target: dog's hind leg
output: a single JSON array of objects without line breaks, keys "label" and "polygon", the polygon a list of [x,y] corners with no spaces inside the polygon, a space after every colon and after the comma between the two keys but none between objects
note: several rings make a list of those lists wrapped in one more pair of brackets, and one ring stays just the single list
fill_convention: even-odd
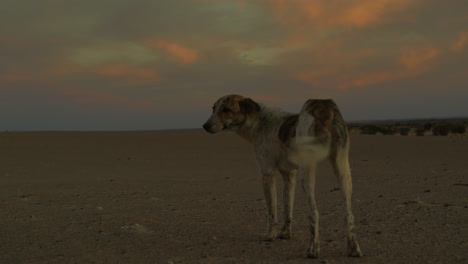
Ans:
[{"label": "dog's hind leg", "polygon": [[278,237],[278,230],[279,228],[277,212],[277,202],[276,179],[277,173],[271,172],[269,173],[263,173],[262,182],[263,180],[263,187],[265,198],[267,210],[267,219],[268,223],[267,230],[267,234],[261,239],[271,241]]},{"label": "dog's hind leg", "polygon": [[284,189],[283,190],[283,217],[284,221],[283,226],[281,230],[280,237],[282,239],[291,239],[292,228],[291,228],[293,217],[293,208],[295,191],[297,170],[293,170],[291,171],[282,171]]},{"label": "dog's hind leg", "polygon": [[352,210],[351,202],[352,190],[352,183],[351,174],[348,157],[348,146],[344,147],[346,148],[339,149],[335,155],[331,155],[330,159],[335,173],[340,183],[342,192],[344,196],[345,200],[346,210],[346,215],[347,241],[347,245],[348,255],[352,257],[361,257],[362,255],[360,248],[358,244],[355,231],[354,218]]},{"label": "dog's hind leg", "polygon": [[310,258],[318,258],[320,249],[319,242],[319,234],[318,230],[319,224],[319,216],[316,204],[315,195],[316,164],[311,162],[308,167],[300,167],[298,174],[302,182],[302,186],[307,198],[309,209],[310,238],[310,242],[309,247],[307,251],[307,256]]}]

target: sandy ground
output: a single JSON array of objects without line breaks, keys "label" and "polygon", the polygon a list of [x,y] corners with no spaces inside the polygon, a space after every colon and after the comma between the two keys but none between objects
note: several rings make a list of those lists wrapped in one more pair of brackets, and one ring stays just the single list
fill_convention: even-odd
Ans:
[{"label": "sandy ground", "polygon": [[345,251],[344,208],[341,195],[329,165],[323,162],[318,173],[317,199],[320,215],[321,257],[315,260],[305,258],[308,236],[304,195],[299,187],[296,198],[294,232],[292,240],[259,241],[259,235],[265,231],[266,221],[261,182],[250,146],[240,138],[231,133],[212,135],[199,131],[163,131],[155,132],[0,132],[0,263],[373,263],[468,263],[468,139],[443,137],[352,136],[351,166],[353,170],[354,190],[353,202],[361,248],[365,256],[360,259],[347,258]]}]

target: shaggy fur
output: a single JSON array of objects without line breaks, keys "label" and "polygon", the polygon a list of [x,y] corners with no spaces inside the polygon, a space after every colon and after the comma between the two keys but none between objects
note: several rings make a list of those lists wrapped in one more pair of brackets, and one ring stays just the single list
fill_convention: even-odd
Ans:
[{"label": "shaggy fur", "polygon": [[[319,216],[316,205],[315,196],[315,174],[317,163],[328,158],[331,162],[335,173],[340,182],[345,199],[346,211],[347,241],[348,255],[354,257],[362,256],[355,234],[354,219],[351,207],[352,182],[348,158],[349,148],[349,133],[338,108],[332,100],[308,100],[303,106],[299,114],[290,113],[258,103],[248,98],[238,95],[226,95],[214,103],[212,115],[203,126],[208,133],[215,133],[225,130],[233,131],[248,141],[253,145],[255,154],[262,176],[268,219],[267,233],[263,239],[268,240],[273,240],[277,238],[289,239],[291,235],[291,228],[296,176],[301,180],[302,186],[306,193],[310,210],[309,218],[311,238],[307,253],[308,257],[317,258],[319,254],[319,239],[318,230]],[[278,221],[277,204],[276,177],[278,173],[282,176],[284,183],[284,203],[283,222],[281,229]]]}]

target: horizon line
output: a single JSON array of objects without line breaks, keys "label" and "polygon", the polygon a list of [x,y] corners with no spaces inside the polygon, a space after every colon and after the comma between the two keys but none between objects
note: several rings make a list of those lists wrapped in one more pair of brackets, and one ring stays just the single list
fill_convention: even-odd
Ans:
[{"label": "horizon line", "polygon": [[[26,130],[12,130],[6,129],[4,130],[0,130],[0,133],[11,132],[144,132],[167,131],[175,131],[198,130],[203,130],[203,127],[193,127],[191,128],[173,128],[153,129],[149,128],[145,129],[112,129],[108,130],[104,129],[80,129],[76,130],[72,129],[60,129]],[[381,119],[355,120],[349,121],[344,120],[348,124],[364,123],[393,122],[397,122],[423,121],[429,121],[433,120],[436,121],[445,120],[468,119],[468,116],[451,116],[449,117],[434,117],[412,118],[403,118]]]}]

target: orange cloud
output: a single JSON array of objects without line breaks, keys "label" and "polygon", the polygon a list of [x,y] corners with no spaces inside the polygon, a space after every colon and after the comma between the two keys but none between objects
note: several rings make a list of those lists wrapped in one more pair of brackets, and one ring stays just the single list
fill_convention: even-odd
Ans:
[{"label": "orange cloud", "polygon": [[349,6],[349,8],[343,10],[342,17],[338,16],[336,21],[331,21],[333,25],[333,23],[347,25],[352,25],[356,27],[364,27],[382,22],[386,19],[386,15],[393,14],[405,9],[412,5],[416,1],[406,0],[367,0],[365,1],[352,1],[353,4]]},{"label": "orange cloud", "polygon": [[178,44],[169,42],[162,40],[156,40],[152,39],[154,40],[147,40],[146,43],[149,46],[155,47],[163,49],[172,56],[178,59],[181,63],[186,64],[190,64],[195,62],[199,60],[200,56],[199,55],[196,51],[186,47],[184,47]]},{"label": "orange cloud", "polygon": [[[365,48],[358,50],[350,50],[346,46],[345,40],[337,39],[331,39],[311,48],[306,52],[304,57],[306,58],[310,57],[310,65],[313,65],[313,69],[293,69],[290,75],[293,79],[312,84],[316,86],[329,84],[337,81],[344,71],[347,73],[358,68],[361,63],[375,57],[378,50],[370,48]],[[282,61],[286,64],[290,64],[288,62]],[[346,79],[350,78],[340,77]]]},{"label": "orange cloud", "polygon": [[461,32],[457,41],[453,43],[451,47],[452,51],[461,51],[468,43],[468,31],[464,31],[466,32]]},{"label": "orange cloud", "polygon": [[340,90],[345,90],[351,88],[360,87],[364,87],[366,86],[389,81],[400,78],[401,77],[403,72],[399,71],[389,71],[387,72],[381,72],[365,74],[360,75],[359,78],[352,80],[346,81],[341,84],[339,84],[337,88]]},{"label": "orange cloud", "polygon": [[101,66],[93,70],[96,74],[109,77],[115,77],[125,79],[129,81],[144,82],[152,81],[160,79],[156,73],[155,73],[153,69],[143,68],[137,68],[133,67],[123,64],[113,64],[109,65]]},{"label": "orange cloud", "polygon": [[284,23],[288,24],[299,23],[306,21],[313,22],[314,25],[329,26],[335,25],[357,27],[364,27],[377,24],[389,19],[395,19],[394,17],[390,18],[390,16],[413,5],[418,0],[355,0],[351,1],[333,0],[260,0],[262,3],[266,4],[272,8],[277,18]]},{"label": "orange cloud", "polygon": [[404,67],[406,72],[416,74],[427,71],[428,69],[432,67],[431,62],[440,54],[440,50],[432,47],[426,47],[418,49],[404,49],[400,58],[400,62]]},{"label": "orange cloud", "polygon": [[338,89],[342,90],[350,88],[363,87],[375,84],[416,76],[424,73],[430,70],[434,67],[434,62],[440,53],[440,50],[432,47],[425,47],[421,48],[403,49],[397,63],[402,67],[395,70],[362,74],[352,80],[348,80],[339,85],[338,84]]}]

